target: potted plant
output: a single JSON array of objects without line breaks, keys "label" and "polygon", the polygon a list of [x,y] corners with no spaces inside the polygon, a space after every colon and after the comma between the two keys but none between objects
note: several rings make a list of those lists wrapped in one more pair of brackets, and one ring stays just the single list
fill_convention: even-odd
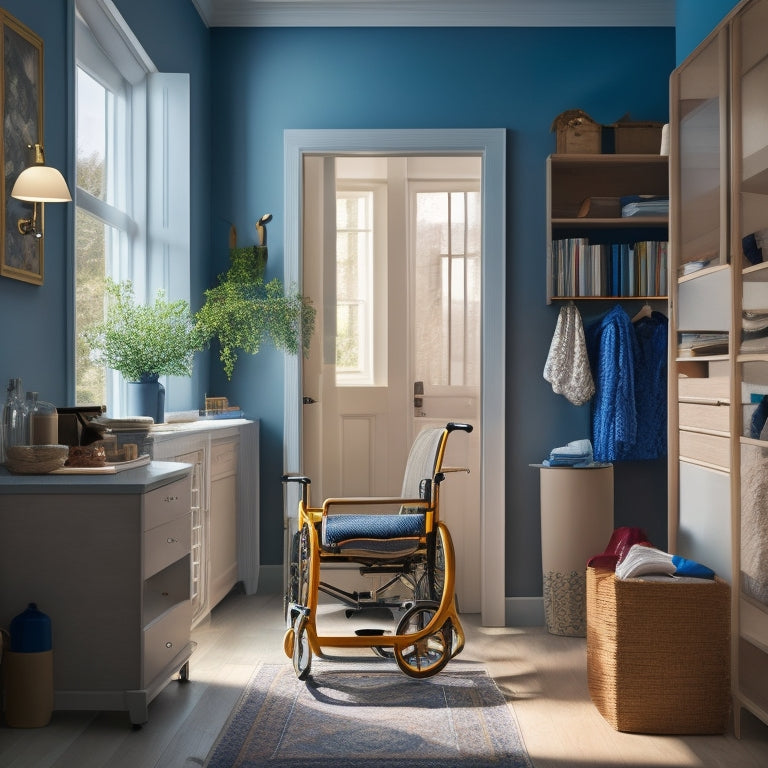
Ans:
[{"label": "potted plant", "polygon": [[195,316],[198,328],[208,340],[217,339],[219,348],[219,357],[227,377],[230,381],[240,352],[256,354],[264,341],[271,341],[276,348],[295,354],[301,351],[307,356],[315,319],[315,310],[308,298],[295,291],[285,291],[282,282],[277,278],[265,283],[264,278],[267,250],[262,234],[262,244],[238,248],[230,241],[230,266],[227,272],[219,276],[219,284],[206,291],[204,304]]},{"label": "potted plant", "polygon": [[196,323],[186,300],[169,301],[162,290],[158,291],[152,304],[137,304],[131,281],[117,282],[107,278],[106,287],[106,312],[104,321],[83,332],[83,337],[90,348],[93,361],[120,372],[128,383],[128,409],[131,416],[152,416],[156,422],[164,421],[164,389],[159,382],[159,376],[191,376],[194,352],[204,349],[207,337]]}]

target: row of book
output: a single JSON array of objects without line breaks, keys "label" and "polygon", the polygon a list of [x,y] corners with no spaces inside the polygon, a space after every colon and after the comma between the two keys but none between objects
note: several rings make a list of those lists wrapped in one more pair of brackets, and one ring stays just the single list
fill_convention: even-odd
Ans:
[{"label": "row of book", "polygon": [[552,241],[552,294],[556,296],[582,297],[607,296],[615,297],[664,296],[667,292],[668,243],[664,241],[641,241],[633,243],[590,244],[587,238],[566,238]]}]

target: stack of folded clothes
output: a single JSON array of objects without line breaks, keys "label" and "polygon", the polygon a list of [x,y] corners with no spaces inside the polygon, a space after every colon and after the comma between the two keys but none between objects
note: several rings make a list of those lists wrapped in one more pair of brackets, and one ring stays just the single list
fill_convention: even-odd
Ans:
[{"label": "stack of folded clothes", "polygon": [[587,439],[583,439],[570,442],[565,446],[556,448],[551,451],[548,458],[542,462],[544,466],[553,467],[585,467],[593,464],[593,451],[591,441]]},{"label": "stack of folded clothes", "polygon": [[623,559],[618,562],[615,571],[617,578],[624,579],[648,575],[667,576],[683,576],[708,579],[714,579],[715,574],[710,568],[697,562],[657,549],[646,544],[639,543],[632,545]]},{"label": "stack of folded clothes", "polygon": [[715,574],[713,570],[703,564],[655,548],[649,541],[644,529],[633,527],[622,527],[615,529],[604,552],[591,558],[588,562],[587,566],[615,571],[616,577],[623,580],[645,576],[689,577],[714,580]]}]

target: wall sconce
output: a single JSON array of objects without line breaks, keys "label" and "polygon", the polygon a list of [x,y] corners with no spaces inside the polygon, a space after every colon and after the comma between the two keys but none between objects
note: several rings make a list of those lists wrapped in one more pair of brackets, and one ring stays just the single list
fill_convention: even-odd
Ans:
[{"label": "wall sconce", "polygon": [[[49,202],[70,202],[72,198],[67,185],[62,175],[57,169],[44,165],[44,156],[42,144],[28,145],[28,149],[35,151],[35,164],[23,170],[17,179],[11,191],[11,196],[17,199],[33,203],[33,214],[31,219],[19,219],[17,225],[19,233],[23,235],[33,234],[37,238],[43,238],[43,213],[42,204]],[[41,204],[40,223],[38,226],[38,203]]]}]

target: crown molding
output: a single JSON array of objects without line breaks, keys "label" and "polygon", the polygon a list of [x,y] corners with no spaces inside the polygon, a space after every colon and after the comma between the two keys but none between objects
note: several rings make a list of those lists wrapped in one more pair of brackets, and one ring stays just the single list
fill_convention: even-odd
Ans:
[{"label": "crown molding", "polygon": [[455,26],[460,27],[493,26],[526,27],[675,27],[675,0],[191,0],[208,27],[366,27],[370,26],[411,27]]}]

